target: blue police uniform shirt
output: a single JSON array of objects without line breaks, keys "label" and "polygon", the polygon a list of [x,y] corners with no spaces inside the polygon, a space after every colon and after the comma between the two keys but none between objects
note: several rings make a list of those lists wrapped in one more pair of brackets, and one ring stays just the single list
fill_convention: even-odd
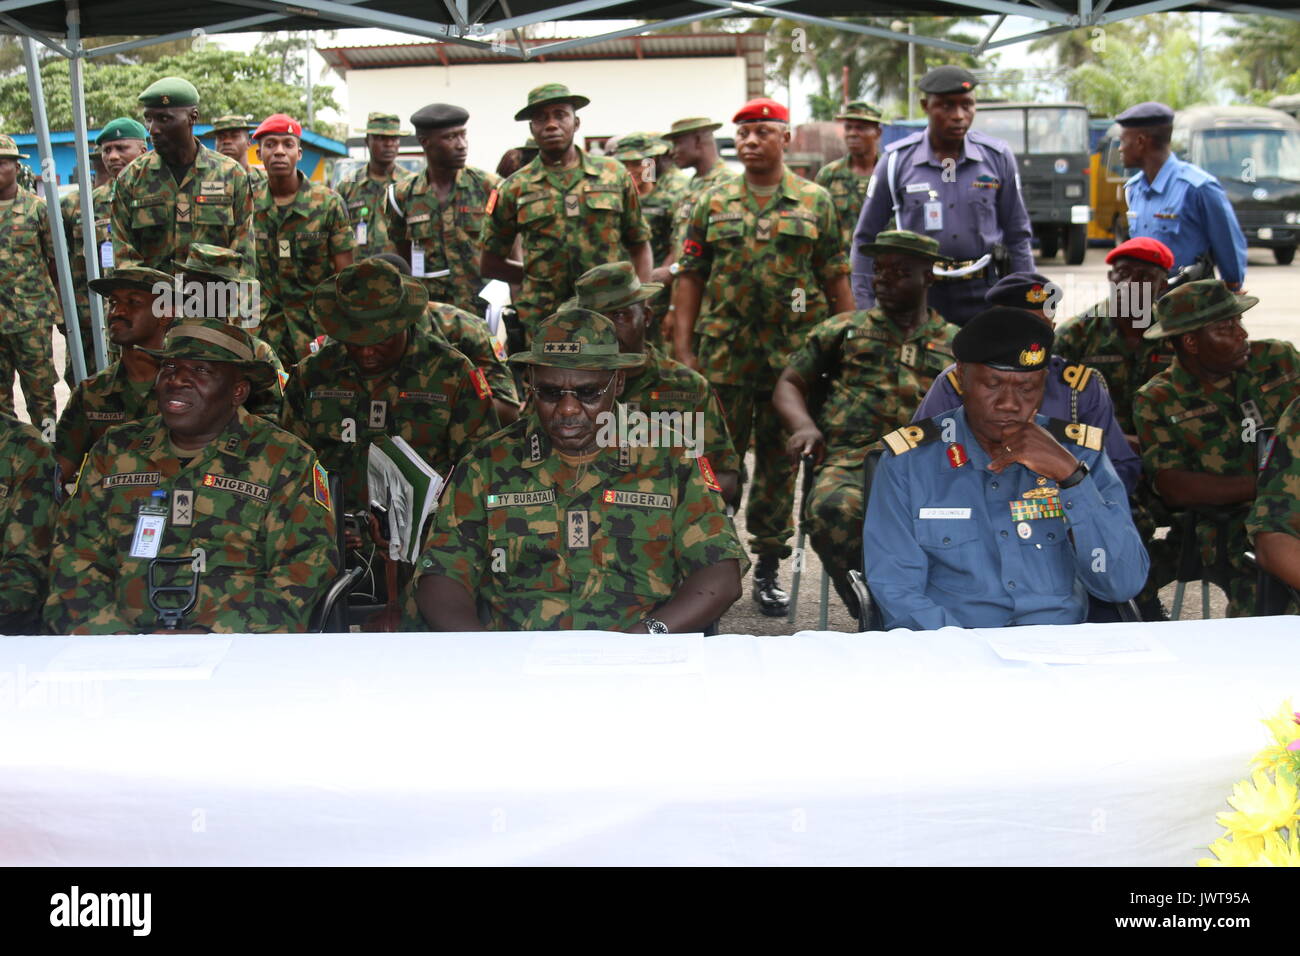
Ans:
[{"label": "blue police uniform shirt", "polygon": [[[975,260],[992,250],[994,243],[1003,242],[1010,252],[1010,272],[1032,272],[1031,227],[1020,191],[1016,160],[1008,143],[975,131],[968,131],[951,180],[946,182],[943,161],[934,154],[927,129],[908,136],[887,147],[868,184],[867,195],[854,236],[851,256],[853,293],[859,309],[870,309],[876,304],[871,284],[872,258],[859,251],[862,244],[872,241],[894,215],[894,201],[898,204],[897,228],[938,239],[942,255],[957,261]],[[928,228],[925,207],[932,195],[940,203],[942,229]],[[888,169],[891,154],[896,154],[892,199],[889,188]]]},{"label": "blue police uniform shirt", "polygon": [[1174,254],[1173,272],[1193,263],[1197,256],[1208,251],[1213,258],[1221,278],[1231,286],[1244,282],[1247,260],[1247,243],[1224,189],[1216,178],[1204,170],[1171,154],[1153,181],[1148,184],[1141,170],[1125,182],[1130,235],[1134,237],[1151,237],[1164,243]]},{"label": "blue police uniform shirt", "polygon": [[[988,470],[989,457],[970,430],[963,408],[951,414],[951,434],[923,442],[899,455],[887,449],[874,475],[864,529],[865,576],[887,626],[926,630],[947,626],[970,627],[1080,623],[1086,619],[1089,593],[1102,601],[1123,602],[1137,594],[1146,581],[1150,561],[1131,519],[1126,493],[1104,452],[1065,441],[1064,446],[1092,470],[1077,486],[1063,490],[1016,462],[999,474]],[[1057,497],[1025,497],[1039,490],[1056,489]],[[1045,428],[1050,420],[1039,414],[1034,420]],[[941,431],[948,415],[933,423]]]},{"label": "blue police uniform shirt", "polygon": [[[1096,426],[1104,432],[1104,449],[1126,490],[1131,494],[1136,488],[1142,472],[1141,459],[1128,442],[1115,416],[1113,404],[1102,377],[1089,367],[1071,363],[1054,353],[1049,360],[1047,380],[1039,412],[1047,417],[1070,422],[1076,421]],[[956,386],[955,363],[946,369],[934,381],[911,420],[917,422],[933,418],[963,403]],[[1082,389],[1073,388],[1071,381],[1083,384]]]}]

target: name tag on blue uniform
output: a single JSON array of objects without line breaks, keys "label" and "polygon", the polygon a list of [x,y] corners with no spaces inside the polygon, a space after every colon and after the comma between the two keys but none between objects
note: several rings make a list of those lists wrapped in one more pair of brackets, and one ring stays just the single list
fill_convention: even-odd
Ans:
[{"label": "name tag on blue uniform", "polygon": [[972,508],[964,508],[921,508],[918,515],[919,519],[971,519]]}]

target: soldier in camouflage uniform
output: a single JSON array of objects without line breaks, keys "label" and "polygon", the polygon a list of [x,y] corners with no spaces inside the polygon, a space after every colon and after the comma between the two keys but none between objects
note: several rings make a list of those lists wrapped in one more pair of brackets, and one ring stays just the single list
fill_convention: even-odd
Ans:
[{"label": "soldier in camouflage uniform", "polygon": [[745,514],[750,548],[757,556],[754,596],[766,616],[784,616],[789,598],[775,583],[780,560],[790,554],[791,514],[796,474],[786,457],[784,430],[770,402],[776,379],[812,328],[832,315],[854,308],[847,277],[848,268],[833,204],[826,190],[791,173],[782,160],[790,139],[787,109],[774,101],[761,99],[749,102],[736,114],[738,150],[746,175],[713,188],[697,203],[684,247],[675,294],[675,351],[679,360],[704,374],[718,394],[736,450],[743,456],[754,438],[755,479]]},{"label": "soldier in camouflage uniform", "polygon": [[[1144,333],[1147,339],[1172,338],[1176,356],[1172,365],[1137,391],[1133,414],[1142,446],[1144,468],[1169,508],[1205,508],[1228,519],[1226,548],[1229,581],[1212,572],[1211,578],[1228,592],[1230,617],[1252,615],[1255,602],[1255,571],[1246,565],[1242,555],[1247,546],[1244,519],[1256,495],[1258,429],[1275,427],[1285,407],[1300,394],[1300,355],[1290,343],[1268,339],[1250,342],[1240,316],[1259,301],[1255,297],[1233,294],[1221,280],[1199,280],[1170,291],[1156,304],[1156,323]],[[1215,565],[1219,533],[1208,516],[1196,525],[1203,563],[1208,567]],[[1173,567],[1151,571],[1157,587],[1173,577]]]},{"label": "soldier in camouflage uniform", "polygon": [[669,151],[669,143],[648,133],[638,132],[621,135],[611,156],[624,164],[637,187],[642,213],[651,233],[650,241],[653,261],[656,267],[669,261],[672,250],[672,238],[675,212],[685,196],[689,181],[680,175],[668,180],[658,180],[657,160]]},{"label": "soldier in camouflage uniform", "polygon": [[247,261],[253,261],[252,206],[252,183],[238,163],[202,145],[192,132],[198,116],[199,95],[191,83],[179,77],[167,77],[152,84],[139,97],[154,149],[125,167],[114,182],[111,223],[114,264],[119,267],[138,266],[167,270],[175,258],[184,258],[192,241],[232,247]]},{"label": "soldier in camouflage uniform", "polygon": [[412,174],[396,162],[399,152],[401,135],[409,135],[409,131],[401,130],[399,117],[394,113],[370,112],[364,132],[369,157],[367,165],[356,172],[352,178],[339,184],[338,192],[343,199],[354,233],[357,260],[397,251],[388,230],[388,188],[412,178]]},{"label": "soldier in camouflage uniform", "polygon": [[287,369],[312,352],[312,342],[320,333],[310,315],[312,293],[323,281],[352,264],[355,241],[342,198],[329,187],[309,181],[296,166],[301,157],[301,126],[286,114],[275,114],[265,120],[253,134],[269,176],[267,189],[258,194],[254,206],[254,221],[257,244],[257,275],[264,300],[260,336],[273,347]]},{"label": "soldier in camouflage uniform", "polygon": [[412,274],[427,286],[430,298],[481,316],[486,305],[477,296],[485,283],[479,271],[481,232],[489,196],[501,180],[494,174],[465,164],[468,149],[465,125],[469,115],[463,108],[446,104],[430,104],[410,116],[427,161],[426,171],[390,187],[386,210],[390,238],[397,251],[411,264]]},{"label": "soldier in camouflage uniform", "polygon": [[739,506],[741,462],[728,433],[722,409],[706,378],[666,355],[657,345],[646,339],[650,313],[647,305],[660,291],[657,283],[640,283],[630,262],[603,264],[583,274],[575,285],[576,296],[562,308],[581,308],[604,315],[613,322],[622,353],[646,356],[645,365],[628,371],[621,401],[630,413],[639,412],[648,416],[670,416],[660,420],[672,421],[671,416],[690,416],[690,433],[686,435],[707,458],[726,504]]},{"label": "soldier in camouflage uniform", "polygon": [[877,163],[882,115],[878,108],[864,101],[856,101],[849,104],[834,118],[844,124],[846,155],[825,165],[816,173],[815,182],[828,190],[835,204],[841,226],[844,248],[850,250],[859,215],[866,198],[867,186]]},{"label": "soldier in camouflage uniform", "polygon": [[56,410],[54,389],[56,377],[52,354],[52,329],[61,316],[45,200],[17,186],[18,160],[22,158],[13,139],[0,134],[0,265],[7,280],[0,285],[0,410],[13,414],[13,377],[17,371],[26,402],[29,421],[42,430],[55,421]]},{"label": "soldier in camouflage uniform", "polygon": [[937,375],[952,361],[951,338],[956,329],[926,304],[928,290],[933,281],[932,265],[942,260],[937,240],[904,231],[885,231],[868,247],[877,258],[873,280],[878,304],[874,309],[837,314],[816,326],[782,372],[772,402],[790,434],[787,449],[793,462],[811,454],[818,464],[803,514],[808,536],[845,605],[856,618],[859,609],[847,576],[850,569],[862,570],[863,468],[866,453],[887,432],[906,424]]},{"label": "soldier in camouflage uniform", "polygon": [[328,468],[342,477],[345,508],[365,510],[369,503],[366,485],[370,442],[384,435],[401,436],[444,478],[470,445],[500,428],[486,378],[462,355],[422,327],[428,294],[417,280],[403,276],[390,265],[372,257],[344,270],[340,275],[321,284],[315,295],[312,314],[334,341],[298,365],[289,379],[282,425],[314,447]]},{"label": "soldier in camouflage uniform", "polygon": [[[530,91],[527,105],[514,116],[517,121],[527,120],[540,148],[539,156],[508,179],[489,197],[482,237],[481,275],[523,286],[516,304],[520,322],[530,336],[539,322],[571,295],[573,282],[584,272],[605,262],[631,260],[643,282],[651,272],[650,232],[641,214],[636,187],[626,169],[615,160],[587,154],[573,144],[580,123],[575,111],[590,102],[559,84],[546,84]],[[523,264],[507,261],[517,236],[522,238]]]},{"label": "soldier in camouflage uniform", "polygon": [[[1246,523],[1246,528],[1261,567],[1286,583],[1294,590],[1300,591],[1300,397],[1289,404],[1278,421],[1269,453],[1259,475],[1254,505]],[[1300,611],[1292,602],[1291,612]]]},{"label": "soldier in camouflage uniform", "polygon": [[738,598],[744,557],[705,459],[691,457],[668,435],[658,444],[631,446],[605,425],[616,412],[625,371],[642,366],[644,356],[622,353],[612,322],[596,313],[572,308],[549,318],[539,328],[529,351],[513,354],[510,361],[529,367],[533,396],[527,416],[473,449],[454,477],[436,513],[428,547],[418,563],[415,596],[425,626],[440,630],[598,629],[640,633],[695,632],[717,619]]},{"label": "soldier in camouflage uniform", "polygon": [[249,177],[251,187],[255,193],[263,189],[267,181],[267,175],[264,167],[251,165],[248,158],[248,151],[251,145],[250,132],[255,126],[247,116],[227,115],[214,119],[210,131],[214,138],[216,151],[236,161]]},{"label": "soldier in camouflage uniform", "polygon": [[[82,469],[76,491],[59,514],[51,563],[50,595],[45,607],[45,625],[55,633],[128,633],[160,630],[162,617],[150,606],[148,581],[153,558],[179,560],[177,566],[159,565],[156,570],[166,584],[183,587],[196,577],[197,603],[177,627],[183,631],[264,632],[305,630],[313,608],[336,575],[337,551],[327,474],[305,443],[241,408],[253,383],[268,385],[275,370],[255,360],[246,332],[219,319],[200,319],[174,326],[157,356],[161,364],[157,386],[161,414],[113,428],[95,446]],[[167,599],[168,608],[185,603]]]},{"label": "soldier in camouflage uniform", "polygon": [[[94,235],[101,274],[114,266],[112,243],[110,237],[112,182],[129,163],[147,151],[147,132],[141,123],[128,117],[121,117],[105,125],[96,140],[104,159],[107,177],[99,181],[92,192],[95,221]],[[79,188],[70,191],[60,200],[64,229],[69,245],[71,273],[80,324],[81,340],[87,374],[93,374],[99,370],[95,357],[81,219],[81,192]],[[65,367],[65,382],[73,386],[71,350],[68,349]],[[117,352],[104,335],[108,363],[116,360]],[[66,337],[66,331],[60,321],[59,329]]]},{"label": "soldier in camouflage uniform", "polygon": [[11,416],[0,413],[0,634],[35,634],[40,632],[40,610],[46,595],[50,552],[55,514],[62,495],[52,451],[35,429]]}]

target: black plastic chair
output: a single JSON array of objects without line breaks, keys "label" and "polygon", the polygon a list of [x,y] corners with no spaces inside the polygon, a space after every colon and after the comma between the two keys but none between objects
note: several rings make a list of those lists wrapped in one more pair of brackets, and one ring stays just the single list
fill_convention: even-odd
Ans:
[{"label": "black plastic chair", "polygon": [[309,620],[308,631],[312,633],[348,633],[350,622],[348,614],[348,603],[350,597],[365,572],[361,567],[346,568],[347,554],[344,529],[342,481],[338,473],[329,476],[329,487],[336,528],[336,548],[344,567],[315,607]]},{"label": "black plastic chair", "polygon": [[1246,551],[1243,558],[1257,570],[1256,616],[1273,616],[1284,615],[1291,611],[1300,612],[1300,592],[1272,574],[1263,569],[1253,551]]},{"label": "black plastic chair", "polygon": [[[1228,529],[1233,523],[1243,520],[1244,510],[1241,506],[1228,509],[1209,506],[1192,506],[1185,510],[1178,519],[1178,531],[1180,544],[1175,577],[1176,585],[1170,619],[1179,621],[1187,582],[1200,580],[1202,591],[1202,618],[1210,618],[1210,600],[1209,583],[1215,583],[1226,590],[1235,575],[1228,558]],[[1213,562],[1207,565],[1203,560],[1197,530],[1203,522],[1213,523],[1216,530],[1216,547]]]}]

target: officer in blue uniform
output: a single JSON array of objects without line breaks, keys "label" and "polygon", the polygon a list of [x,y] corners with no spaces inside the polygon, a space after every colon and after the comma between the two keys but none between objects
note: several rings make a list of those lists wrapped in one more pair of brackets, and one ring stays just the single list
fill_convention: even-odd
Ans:
[{"label": "officer in blue uniform", "polygon": [[[1048,374],[1040,412],[1048,417],[1095,426],[1102,432],[1104,448],[1127,491],[1132,494],[1142,475],[1141,459],[1128,442],[1116,418],[1113,405],[1103,377],[1092,368],[1081,363],[1073,363],[1052,353],[1047,359]],[[1031,312],[1051,327],[1062,292],[1059,286],[1038,273],[1013,273],[998,281],[986,295],[987,305],[1011,307]],[[921,422],[962,404],[961,384],[955,366],[949,366],[935,380],[913,417],[913,422]]]},{"label": "officer in blue uniform", "polygon": [[930,70],[920,81],[921,104],[929,119],[928,127],[889,146],[870,179],[851,250],[852,288],[858,309],[868,309],[876,305],[871,284],[872,258],[860,251],[894,218],[898,228],[937,238],[941,253],[952,262],[947,269],[935,268],[937,280],[929,292],[929,305],[951,322],[960,326],[985,307],[984,296],[1000,274],[1032,271],[1031,229],[1020,191],[1016,159],[1006,142],[969,130],[976,108],[973,90],[977,82],[972,73],[951,65]]},{"label": "officer in blue uniform", "polygon": [[1175,112],[1163,103],[1145,102],[1131,107],[1116,118],[1122,129],[1120,140],[1121,159],[1125,167],[1141,170],[1125,182],[1130,236],[1156,238],[1173,252],[1175,262],[1170,274],[1209,254],[1222,279],[1234,293],[1242,290],[1247,264],[1247,243],[1222,185],[1212,174],[1179,158],[1169,150]]},{"label": "officer in blue uniform", "polygon": [[887,449],[874,476],[864,529],[865,577],[888,627],[919,629],[1079,623],[1086,618],[1090,594],[1102,601],[1119,602],[1132,598],[1145,583],[1149,559],[1131,519],[1126,493],[1103,449],[1100,429],[1034,414],[1042,398],[1054,332],[1024,310],[996,306],[975,317],[953,339],[966,405],[950,413],[887,434]]}]

